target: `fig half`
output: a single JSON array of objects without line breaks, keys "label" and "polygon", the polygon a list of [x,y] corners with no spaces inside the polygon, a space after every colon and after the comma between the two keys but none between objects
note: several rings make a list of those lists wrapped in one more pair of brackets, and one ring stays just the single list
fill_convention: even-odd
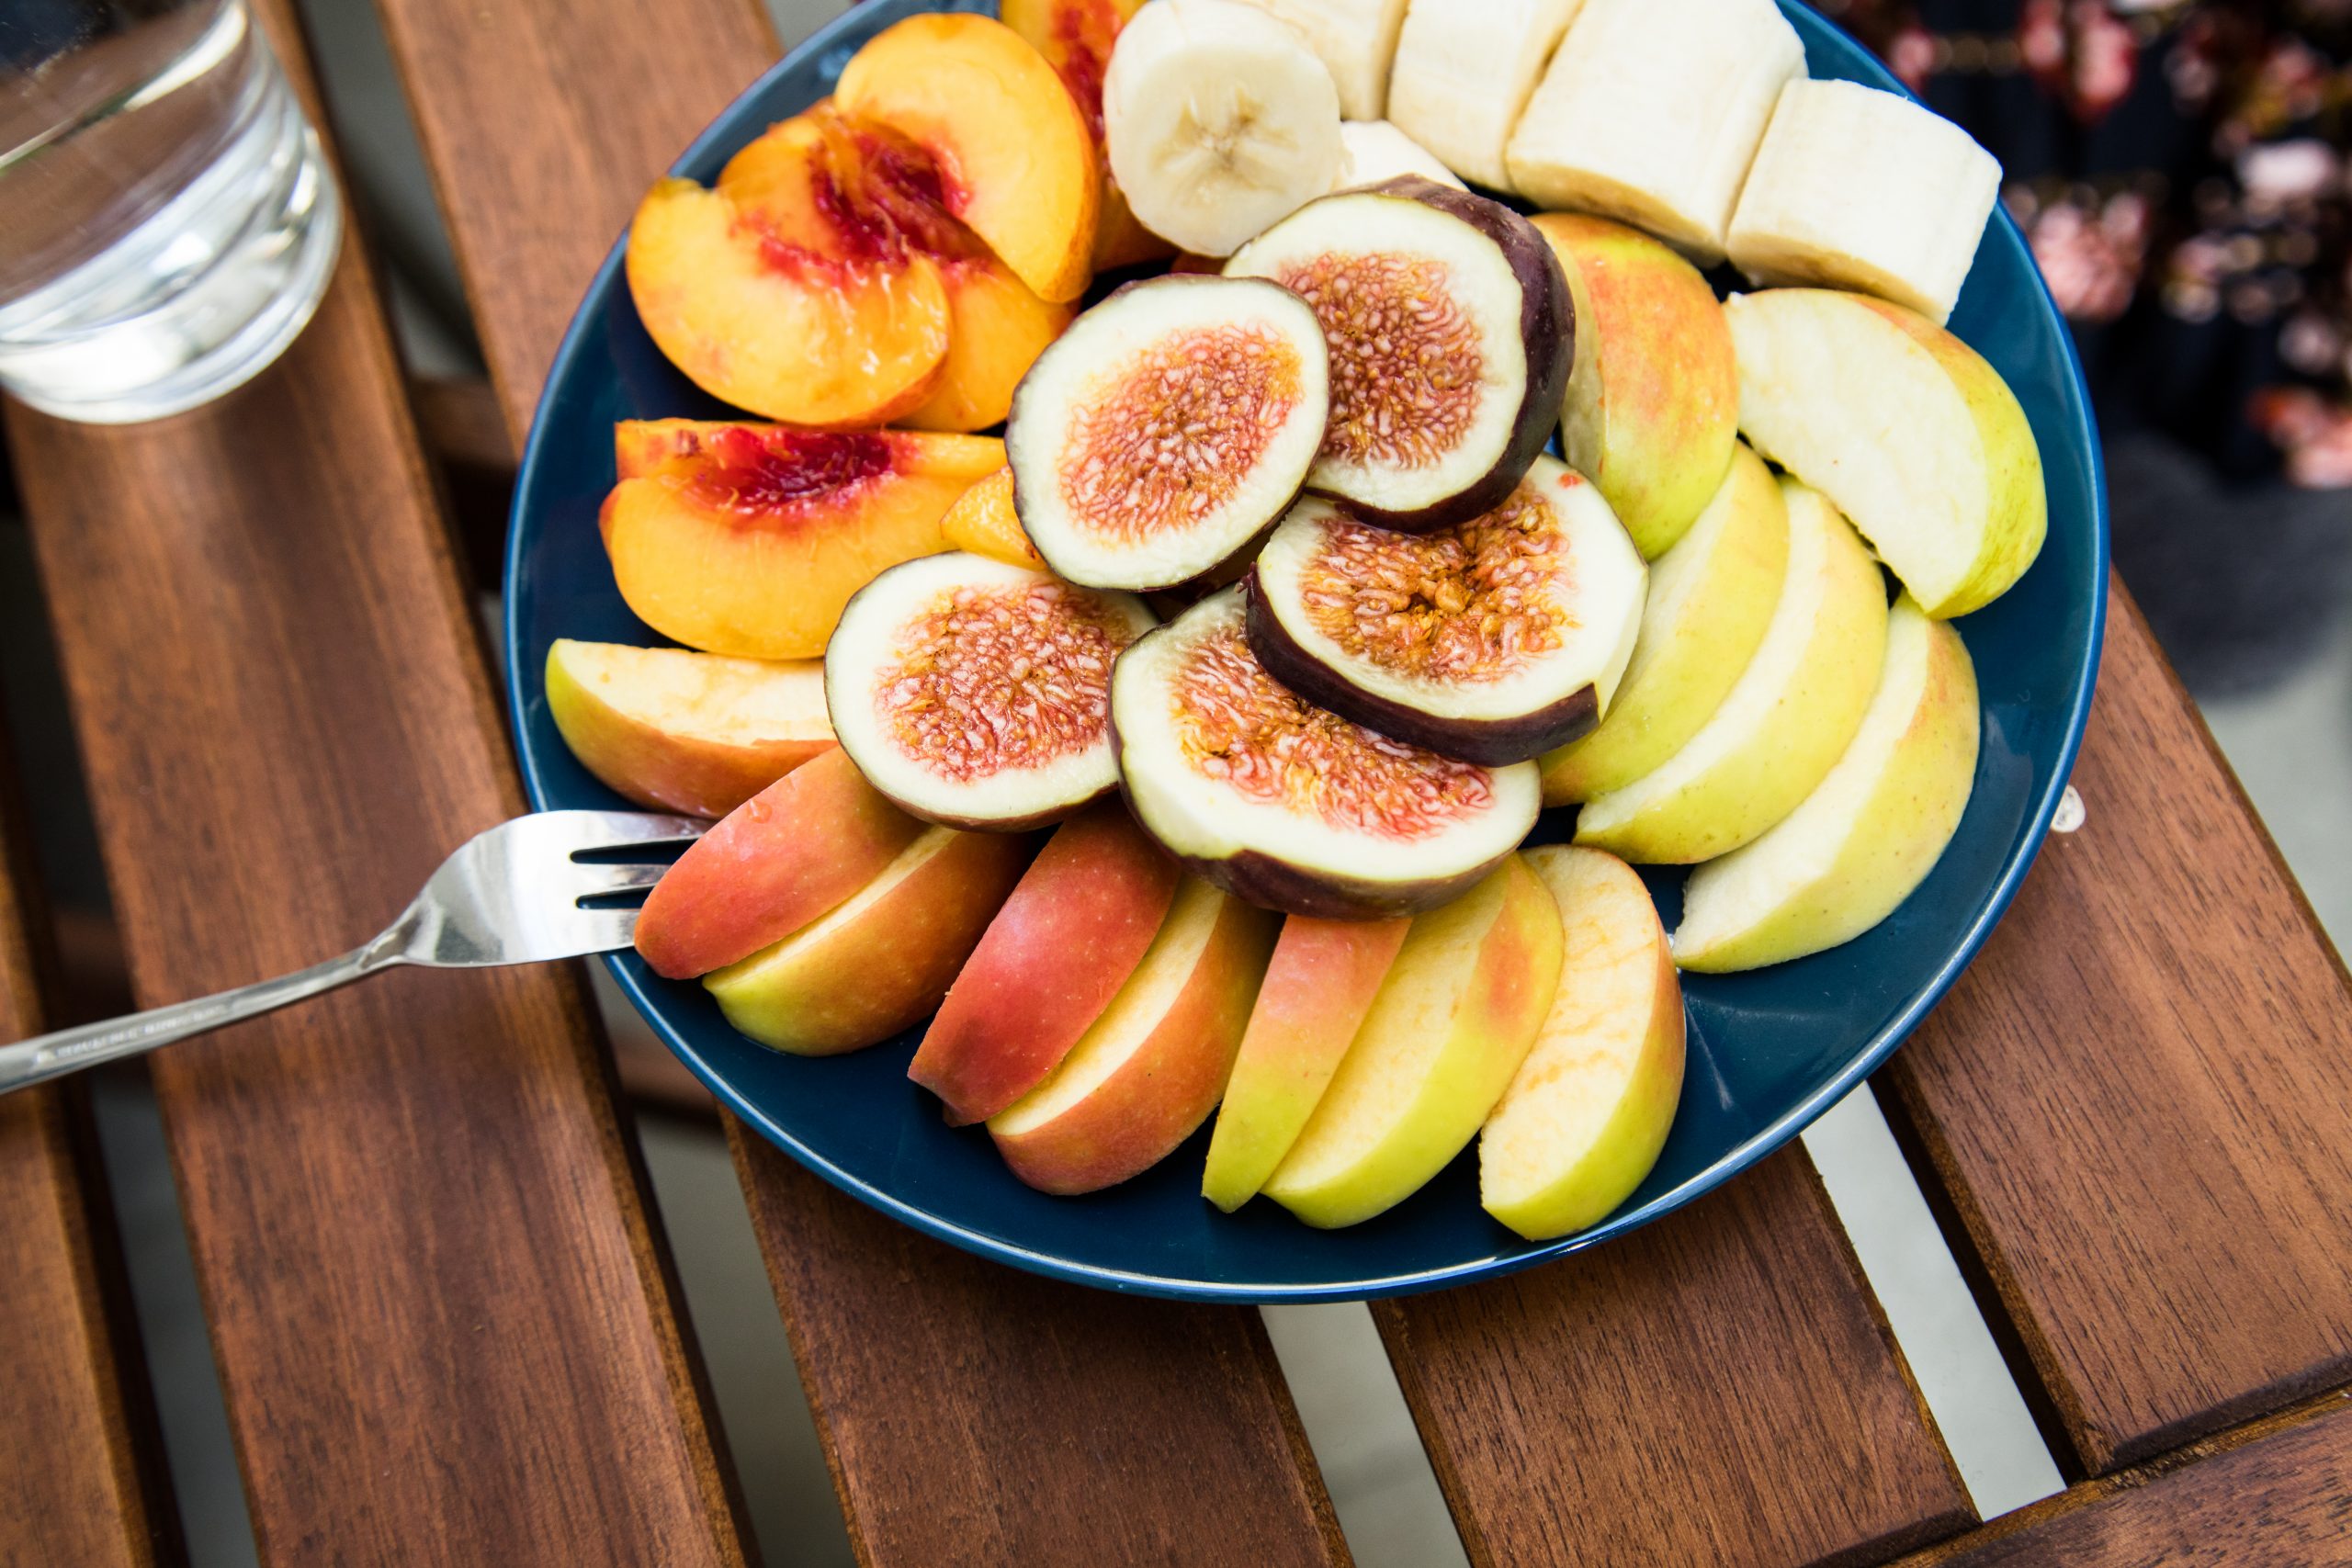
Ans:
[{"label": "fig half", "polygon": [[1563,405],[1574,355],[1574,310],[1566,277],[1550,247],[1528,220],[1495,201],[1416,175],[1312,201],[1244,247],[1227,264],[1227,276],[1265,277],[1296,292],[1312,306],[1329,344],[1333,413],[1307,488],[1344,502],[1358,517],[1387,528],[1414,533],[1477,516],[1503,502],[1542,450]]},{"label": "fig half", "polygon": [[1172,587],[1210,573],[1263,534],[1296,497],[1322,443],[1329,408],[1328,353],[1316,315],[1302,299],[1262,281],[1175,275],[1126,285],[1085,313],[1035,363],[1014,396],[1005,436],[1019,522],[1046,562],[1073,583],[1148,592]]},{"label": "fig half", "polygon": [[1555,459],[1542,457],[1498,508],[1426,534],[1405,535],[1366,525],[1319,498],[1302,502],[1268,539],[1245,586],[1250,646],[1274,678],[1310,701],[1397,739],[1465,761],[1496,767],[1535,758],[1595,728],[1630,660],[1644,609],[1647,575],[1641,555],[1596,487]]},{"label": "fig half", "polygon": [[842,748],[873,788],[910,815],[951,827],[1014,832],[1058,820],[1114,788],[1117,775],[1109,727],[1110,672],[1118,655],[1157,623],[1148,609],[1131,595],[1077,587],[1039,571],[958,551],[912,560],[884,571],[850,601],[825,652],[828,715]]},{"label": "fig half", "polygon": [[1532,762],[1495,770],[1442,756],[1363,728],[1306,702],[1271,676],[1249,649],[1240,590],[1228,588],[1138,641],[1120,657],[1113,681],[1113,714],[1119,769],[1130,807],[1146,830],[1196,874],[1248,902],[1295,915],[1340,919],[1381,919],[1431,908],[1470,886],[1516,848],[1535,823],[1540,803],[1539,772]]}]

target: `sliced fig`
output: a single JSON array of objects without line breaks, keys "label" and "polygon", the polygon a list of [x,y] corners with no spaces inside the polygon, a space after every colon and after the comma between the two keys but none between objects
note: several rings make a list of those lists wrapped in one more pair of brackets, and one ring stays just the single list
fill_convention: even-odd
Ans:
[{"label": "sliced fig", "polygon": [[911,816],[952,827],[1012,832],[1059,820],[1116,786],[1108,711],[1111,671],[1117,655],[1157,623],[1148,609],[1131,595],[1077,587],[1043,572],[958,551],[908,561],[880,574],[848,603],[825,652],[828,714],[842,749],[873,787]]},{"label": "sliced fig", "polygon": [[1352,724],[1304,700],[1274,679],[1250,650],[1239,589],[1213,596],[1127,649],[1114,672],[1113,712],[1120,773],[1132,810],[1148,832],[1202,877],[1249,902],[1291,914],[1336,919],[1379,919],[1434,908],[1473,884],[1520,845],[1537,818],[1541,784],[1533,762],[1495,770],[1442,756]]},{"label": "sliced fig", "polygon": [[1033,366],[1015,395],[1005,434],[1019,521],[1047,564],[1070,581],[1102,588],[1154,592],[1206,575],[1260,536],[1296,498],[1322,442],[1329,412],[1329,355],[1314,313],[1296,295],[1262,281],[1170,275],[1124,286],[1084,314]]},{"label": "sliced fig", "polygon": [[1638,550],[1594,485],[1546,456],[1498,507],[1475,518],[1414,536],[1369,526],[1321,498],[1303,501],[1268,539],[1245,586],[1250,649],[1275,678],[1306,699],[1390,737],[1462,760],[1496,767],[1535,758],[1595,728],[1629,661],[1644,609],[1647,572]]},{"label": "sliced fig", "polygon": [[1343,502],[1360,519],[1414,533],[1487,513],[1505,500],[1546,443],[1563,403],[1573,358],[1574,313],[1568,284],[1550,247],[1526,219],[1490,199],[1409,175],[1311,202],[1242,248],[1226,266],[1227,276],[1266,277],[1300,294],[1314,309],[1329,344],[1332,416],[1307,488]]}]

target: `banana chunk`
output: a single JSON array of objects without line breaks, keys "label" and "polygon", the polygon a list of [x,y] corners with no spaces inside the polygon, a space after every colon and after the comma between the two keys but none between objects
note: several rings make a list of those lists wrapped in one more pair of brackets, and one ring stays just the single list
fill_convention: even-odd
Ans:
[{"label": "banana chunk", "polygon": [[1392,63],[1408,0],[1250,0],[1250,4],[1291,26],[1327,66],[1338,88],[1342,114],[1350,120],[1379,120],[1385,114]]},{"label": "banana chunk", "polygon": [[1546,64],[1583,0],[1413,0],[1399,35],[1389,85],[1387,118],[1461,177],[1498,191],[1512,189],[1504,148]]},{"label": "banana chunk", "polygon": [[1729,258],[1758,284],[1816,284],[1867,292],[1917,310],[1941,325],[1948,321],[1996,200],[2002,173],[1996,161],[1959,127],[1910,99],[1850,82],[1793,81],[1784,88],[1748,175],[1726,238]]},{"label": "banana chunk", "polygon": [[1431,153],[1387,120],[1348,120],[1341,124],[1342,157],[1333,187],[1335,191],[1364,187],[1403,175],[1415,175],[1457,188],[1464,188],[1461,181]]},{"label": "banana chunk", "polygon": [[1517,191],[1544,207],[1598,212],[1646,230],[1707,265],[1722,258],[1736,197],[1783,85],[1805,71],[1803,43],[1771,0],[1588,0],[1521,116],[1507,148],[1510,176]]},{"label": "banana chunk", "polygon": [[1105,75],[1103,103],[1106,147],[1113,175],[1136,217],[1151,231],[1199,255],[1222,256],[1331,187],[1340,159],[1339,99],[1330,73],[1293,28],[1240,0],[1159,0],[1143,7],[1120,34]]}]

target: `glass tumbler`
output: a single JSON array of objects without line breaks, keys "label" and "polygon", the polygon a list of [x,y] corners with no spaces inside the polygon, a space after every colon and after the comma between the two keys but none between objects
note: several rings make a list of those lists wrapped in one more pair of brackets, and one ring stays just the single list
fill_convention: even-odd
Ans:
[{"label": "glass tumbler", "polygon": [[89,423],[129,423],[178,412],[220,396],[270,364],[308,321],[327,285],[342,234],[341,200],[314,133],[243,0],[0,0],[0,388],[49,414]]}]

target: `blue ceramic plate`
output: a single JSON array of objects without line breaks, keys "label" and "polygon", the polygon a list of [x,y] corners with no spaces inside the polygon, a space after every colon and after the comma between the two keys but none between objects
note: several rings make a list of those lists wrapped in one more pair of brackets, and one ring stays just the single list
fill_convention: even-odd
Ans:
[{"label": "blue ceramic plate", "polygon": [[[2097,440],[2072,344],[2013,223],[1996,215],[1951,325],[2008,378],[2031,422],[2047,468],[2051,522],[2046,549],[2015,591],[1960,624],[1981,682],[1984,731],[1973,796],[1956,837],[1927,882],[1892,918],[1858,941],[1804,961],[1743,976],[1686,977],[1690,1057],[1681,1110],[1657,1168],[1626,1205],[1601,1225],[1564,1242],[1529,1245],[1488,1219],[1477,1205],[1475,1152],[1466,1153],[1414,1198],[1377,1220],[1337,1234],[1311,1231],[1266,1201],[1227,1218],[1197,1195],[1208,1131],[1137,1180],[1087,1199],[1053,1199],[1025,1189],[1002,1168],[983,1131],[945,1127],[935,1101],[903,1077],[916,1036],[842,1058],[800,1059],[771,1053],[732,1032],[699,985],[662,981],[630,953],[607,960],[625,992],[676,1053],[734,1112],[823,1178],[897,1218],[967,1248],[1025,1269],[1117,1290],[1205,1300],[1260,1302],[1382,1297],[1497,1275],[1606,1241],[1699,1196],[1784,1144],[1883,1062],[1945,991],[2006,908],[2041,840],[2075,754],[2090,699],[2105,607],[2107,520]],[[526,453],[510,536],[506,636],[514,718],[531,800],[543,809],[621,804],[568,755],[543,700],[543,662],[557,637],[641,643],[656,640],[622,604],[597,536],[596,509],[615,479],[612,427],[620,419],[724,414],[666,363],[640,326],[624,281],[618,246],[594,278],[559,355]],[[887,25],[916,11],[994,6],[874,0],[821,31],[749,89],[686,152],[673,172],[706,182],[759,131],[825,95],[851,51]],[[1897,85],[1857,44],[1802,6],[1781,0],[1807,47],[1812,74]],[[1679,876],[1650,878],[1670,928],[1679,909]]]}]

